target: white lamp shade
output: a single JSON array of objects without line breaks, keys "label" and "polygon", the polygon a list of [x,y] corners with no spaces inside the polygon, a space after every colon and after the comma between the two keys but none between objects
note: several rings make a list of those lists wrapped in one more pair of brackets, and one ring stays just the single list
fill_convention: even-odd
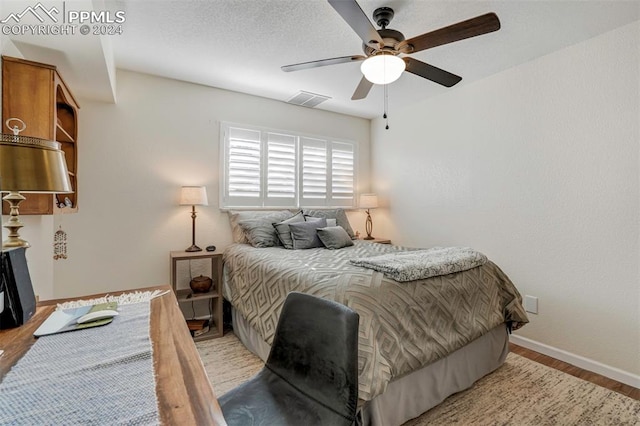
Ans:
[{"label": "white lamp shade", "polygon": [[402,59],[396,56],[389,54],[381,54],[367,58],[361,65],[361,71],[367,80],[375,84],[388,84],[397,80],[405,69],[406,65]]},{"label": "white lamp shade", "polygon": [[378,198],[376,194],[361,194],[360,197],[359,207],[367,209],[372,208],[377,208],[378,206]]},{"label": "white lamp shade", "polygon": [[183,186],[181,190],[180,205],[201,205],[205,206],[208,205],[208,200],[205,186]]}]

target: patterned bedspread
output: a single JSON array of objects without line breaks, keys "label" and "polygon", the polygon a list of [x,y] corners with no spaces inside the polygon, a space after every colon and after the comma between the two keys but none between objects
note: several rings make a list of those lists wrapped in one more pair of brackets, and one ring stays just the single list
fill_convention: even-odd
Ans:
[{"label": "patterned bedspread", "polygon": [[246,244],[233,244],[224,251],[225,296],[267,343],[272,343],[280,310],[288,292],[298,291],[337,301],[357,311],[360,316],[359,345],[359,399],[369,400],[383,392],[389,382],[442,358],[479,337],[501,323],[510,322],[514,330],[528,322],[518,291],[505,274],[490,261],[481,266],[462,272],[401,283],[391,280],[379,272],[349,264],[350,259],[408,250],[397,246],[355,241],[355,245],[338,250],[320,248],[304,250],[288,250],[281,247],[254,248]]}]

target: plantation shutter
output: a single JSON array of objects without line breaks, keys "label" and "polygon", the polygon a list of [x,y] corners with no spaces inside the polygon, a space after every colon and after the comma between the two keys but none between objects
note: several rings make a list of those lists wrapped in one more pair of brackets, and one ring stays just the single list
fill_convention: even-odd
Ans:
[{"label": "plantation shutter", "polygon": [[266,205],[271,206],[296,206],[296,137],[291,135],[272,133],[267,133],[267,156],[266,160],[267,164],[266,189]]},{"label": "plantation shutter", "polygon": [[233,127],[228,127],[227,131],[225,171],[226,183],[224,204],[238,206],[254,206],[261,201],[261,136],[260,131]]},{"label": "plantation shutter", "polygon": [[313,138],[301,137],[301,164],[302,170],[300,182],[301,189],[300,196],[300,206],[323,206],[327,205],[328,160],[327,155],[327,141]]},{"label": "plantation shutter", "polygon": [[220,182],[220,208],[285,208],[308,207],[328,208],[335,207],[355,207],[357,145],[353,142],[331,140],[326,138],[307,136],[294,132],[223,123],[221,127],[220,162],[221,177]]},{"label": "plantation shutter", "polygon": [[354,176],[354,160],[355,156],[353,144],[338,142],[331,142],[331,196],[329,197],[328,204],[334,206],[353,206],[355,200],[354,191],[355,193]]}]

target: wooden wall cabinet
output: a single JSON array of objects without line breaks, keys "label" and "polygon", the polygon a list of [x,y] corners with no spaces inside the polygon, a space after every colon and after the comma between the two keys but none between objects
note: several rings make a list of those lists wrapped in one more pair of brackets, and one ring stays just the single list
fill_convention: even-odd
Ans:
[{"label": "wooden wall cabinet", "polygon": [[[74,193],[54,195],[48,194],[23,194],[27,199],[20,204],[20,215],[36,215],[60,213],[72,213],[77,211],[78,201],[77,178],[78,111],[80,107],[54,66],[2,55],[2,133],[12,133],[5,123],[8,118],[18,118],[25,122],[26,128],[20,135],[58,141],[64,152],[71,183]],[[58,207],[66,198],[71,201],[71,207]],[[3,214],[8,214],[8,207],[3,202]]]}]

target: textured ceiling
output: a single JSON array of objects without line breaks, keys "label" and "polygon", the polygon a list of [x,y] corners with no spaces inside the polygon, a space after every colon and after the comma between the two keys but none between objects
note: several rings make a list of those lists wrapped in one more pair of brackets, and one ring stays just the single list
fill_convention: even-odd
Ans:
[{"label": "textured ceiling", "polygon": [[[362,53],[361,40],[325,0],[232,0],[228,1],[115,2],[115,8],[127,10],[126,34],[114,40],[115,61],[118,67],[180,79],[286,101],[300,89],[332,97],[318,108],[371,118],[383,113],[383,87],[375,86],[366,100],[350,101],[351,96],[361,77],[358,63],[349,63],[287,73],[280,70],[281,65]],[[395,10],[395,16],[389,27],[401,31],[408,38],[492,11],[498,14],[503,27],[497,32],[423,51],[411,56],[464,77],[460,86],[639,19],[640,2],[528,1],[408,1],[360,0],[359,4],[370,19],[374,8],[388,6]],[[409,104],[456,88],[449,89],[405,72],[388,90],[390,108]]]},{"label": "textured ceiling", "polygon": [[[223,0],[195,1],[93,0],[94,7],[126,11],[123,35],[103,37],[104,55],[111,55],[116,67],[285,101],[300,90],[326,95],[331,98],[316,108],[369,118],[381,115],[383,108],[383,88],[375,85],[366,100],[350,101],[351,96],[361,77],[358,63],[349,63],[288,73],[279,70],[282,65],[362,53],[361,40],[325,0]],[[376,7],[389,6],[395,10],[395,16],[389,27],[401,31],[408,38],[489,12],[496,12],[503,27],[496,32],[423,51],[411,56],[463,77],[462,83],[448,89],[408,73],[388,87],[390,111],[448,91],[640,19],[640,1],[496,1],[358,0],[369,19]],[[75,53],[67,56],[72,74],[82,79],[91,74],[73,68],[75,62],[87,64]],[[22,38],[17,41],[28,46],[41,44],[37,37]],[[55,48],[64,51],[67,42]],[[92,90],[100,85],[96,80]]]}]

